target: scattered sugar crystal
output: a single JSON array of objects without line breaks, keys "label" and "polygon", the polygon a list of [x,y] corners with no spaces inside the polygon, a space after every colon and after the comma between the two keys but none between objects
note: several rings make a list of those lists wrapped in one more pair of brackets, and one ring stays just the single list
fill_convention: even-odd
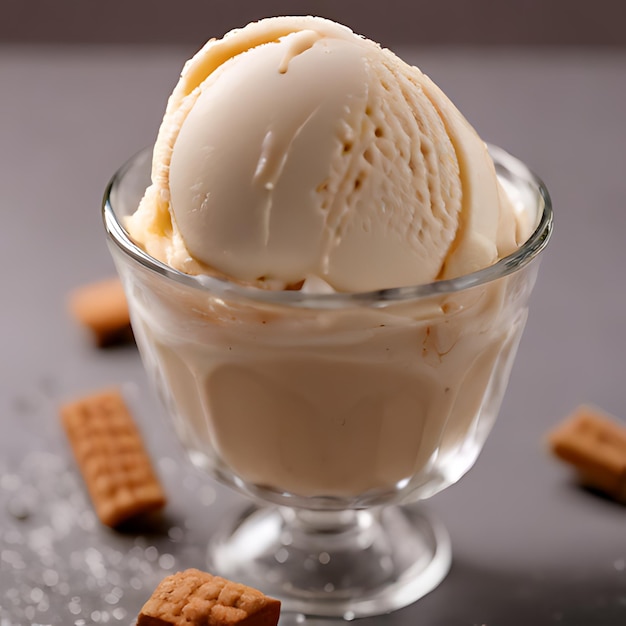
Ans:
[{"label": "scattered sugar crystal", "polygon": [[0,553],[0,560],[6,563],[15,569],[25,569],[26,566],[21,554],[14,550],[3,550]]},{"label": "scattered sugar crystal", "polygon": [[121,607],[116,607],[112,612],[112,614],[113,618],[119,621],[125,619],[128,613],[125,609]]},{"label": "scattered sugar crystal", "polygon": [[141,590],[143,587],[143,583],[140,578],[134,577],[133,576],[130,580],[130,584],[133,589],[137,590]]},{"label": "scattered sugar crystal", "polygon": [[119,598],[111,593],[108,593],[104,598],[105,603],[112,605],[119,603]]},{"label": "scattered sugar crystal", "polygon": [[[120,588],[117,586],[122,584],[122,578],[119,572],[113,569],[109,569],[107,575],[107,581],[112,585],[116,585],[112,591]],[[111,566],[115,567],[121,563],[119,560],[110,558],[109,562]]]},{"label": "scattered sugar crystal", "polygon": [[47,569],[43,572],[42,576],[44,584],[48,587],[54,587],[58,584],[59,580],[59,576],[58,572],[52,569]]},{"label": "scattered sugar crystal", "polygon": [[43,599],[45,594],[44,593],[42,589],[38,587],[34,587],[30,592],[30,600],[34,603],[38,603]]},{"label": "scattered sugar crystal", "polygon": [[81,612],[81,606],[80,597],[76,596],[74,596],[69,603],[68,606],[69,611],[74,615],[79,615]]},{"label": "scattered sugar crystal", "polygon": [[148,544],[146,538],[142,536],[139,536],[134,539],[134,543],[135,547],[131,550],[136,554],[138,554],[138,550],[143,550]]},{"label": "scattered sugar crystal", "polygon": [[274,556],[275,560],[279,563],[285,563],[289,557],[289,553],[287,549],[283,547],[279,548],[281,549],[278,549]]},{"label": "scattered sugar crystal", "polygon": [[37,610],[43,613],[47,611],[50,607],[50,601],[47,595],[44,595],[40,602],[39,602],[37,606]]},{"label": "scattered sugar crystal", "polygon": [[170,570],[175,566],[176,560],[174,556],[170,554],[166,553],[159,557],[158,563],[161,568],[165,570]]},{"label": "scattered sugar crystal", "polygon": [[66,596],[69,595],[71,589],[69,583],[65,582],[60,582],[56,587],[57,592],[62,596]]},{"label": "scattered sugar crystal", "polygon": [[116,566],[122,563],[125,555],[121,551],[115,550],[110,550],[108,554],[108,560],[110,564]]},{"label": "scattered sugar crystal", "polygon": [[[15,467],[0,459],[0,515],[4,514],[0,528],[0,626],[12,626],[37,623],[48,626],[61,623],[83,626],[90,623],[127,623],[145,600],[146,590],[152,590],[178,564],[178,554],[183,561],[197,554],[199,537],[202,544],[206,539],[206,521],[199,518],[195,535],[184,530],[182,522],[149,536],[111,532],[98,522],[81,478],[71,458],[44,452],[28,453]],[[217,491],[210,485],[203,484],[199,476],[194,475],[185,482],[185,489],[192,489],[196,495],[192,502],[206,506],[216,501]],[[159,460],[159,469],[177,485],[182,485],[187,473],[173,458]]]},{"label": "scattered sugar crystal", "polygon": [[172,526],[168,531],[168,536],[172,542],[179,542],[183,540],[185,533],[183,529],[176,526]]},{"label": "scattered sugar crystal", "polygon": [[88,548],[84,554],[84,560],[91,573],[95,579],[105,578],[106,574],[106,569],[103,562],[102,553],[94,548]]},{"label": "scattered sugar crystal", "polygon": [[157,561],[159,554],[158,549],[154,546],[152,545],[147,547],[144,552],[144,555],[147,560],[151,562]]},{"label": "scattered sugar crystal", "polygon": [[85,579],[85,588],[90,591],[97,592],[99,587],[98,583],[98,579],[91,575],[88,575]]}]

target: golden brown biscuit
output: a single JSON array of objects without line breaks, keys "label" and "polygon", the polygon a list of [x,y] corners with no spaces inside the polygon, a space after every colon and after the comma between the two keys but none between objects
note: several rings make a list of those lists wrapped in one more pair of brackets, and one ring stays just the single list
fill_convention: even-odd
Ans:
[{"label": "golden brown biscuit", "polygon": [[577,470],[580,480],[584,485],[594,488],[619,501],[626,502],[626,426],[620,424],[617,420],[606,415],[599,410],[588,406],[580,406],[569,418],[550,433],[548,437],[548,443],[553,453],[559,458],[573,466]]},{"label": "golden brown biscuit", "polygon": [[100,347],[127,340],[132,337],[128,305],[122,285],[118,278],[112,278],[77,288],[70,295],[68,299],[68,308],[73,318],[80,324],[88,329],[93,336],[96,344]]},{"label": "golden brown biscuit", "polygon": [[99,519],[107,526],[114,527],[140,515],[160,509],[166,504],[165,495],[142,442],[141,436],[119,391],[114,389],[95,393],[60,407],[61,419]]},{"label": "golden brown biscuit", "polygon": [[196,569],[189,569],[169,576],[162,581],[142,608],[137,621],[138,626],[277,626],[280,612],[280,601],[269,597],[256,589],[215,576]]}]

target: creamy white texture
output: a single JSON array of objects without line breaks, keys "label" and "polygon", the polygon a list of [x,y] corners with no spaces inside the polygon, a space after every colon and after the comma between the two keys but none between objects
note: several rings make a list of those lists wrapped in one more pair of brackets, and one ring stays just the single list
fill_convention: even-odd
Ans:
[{"label": "creamy white texture", "polygon": [[[152,181],[136,213],[126,223],[131,236],[153,256],[186,273],[224,275],[241,283],[273,288],[302,287],[302,292],[363,291],[425,283],[482,269],[514,250],[538,221],[536,199],[519,197],[512,182],[507,195],[499,184],[486,146],[446,96],[420,71],[344,27],[317,17],[264,19],[207,44],[186,66],[169,101],[154,150]],[[359,296],[336,308],[298,307],[216,289],[195,287],[126,262],[119,265],[126,285],[135,333],[145,363],[175,419],[177,429],[195,461],[232,484],[270,494],[339,499],[356,507],[416,493],[424,498],[458,479],[472,465],[497,413],[524,323],[536,269],[532,265],[472,289],[390,302],[381,297],[369,305]]]},{"label": "creamy white texture", "polygon": [[241,282],[281,288],[318,278],[338,291],[361,291],[416,284],[457,276],[487,266],[514,250],[528,232],[518,233],[514,213],[499,187],[487,148],[454,106],[426,76],[369,40],[356,36],[346,28],[318,17],[264,19],[207,44],[186,66],[169,102],[154,152],[153,181],[138,211],[127,223],[131,235],[155,257],[187,273],[220,273]]},{"label": "creamy white texture", "polygon": [[467,292],[393,305],[385,309],[352,308],[324,311],[297,309],[212,296],[146,272],[125,275],[133,317],[133,328],[147,368],[174,417],[176,429],[194,462],[232,483],[304,497],[341,498],[354,503],[418,489],[423,498],[457,480],[472,465],[496,417],[527,313],[526,301],[534,280],[534,268]]},{"label": "creamy white texture", "polygon": [[173,214],[191,255],[200,262],[248,283],[263,276],[294,282],[310,274],[320,274],[331,236],[316,188],[328,177],[329,164],[338,145],[339,123],[351,110],[351,100],[365,98],[366,82],[361,57],[350,43],[337,39],[323,40],[290,60],[284,72],[279,71],[295,42],[313,31],[303,31],[289,35],[280,41],[254,48],[228,61],[208,78],[196,103],[183,124],[174,148],[170,170],[171,203]]},{"label": "creamy white texture", "polygon": [[[224,290],[222,281],[175,280],[170,275],[151,270],[115,248],[118,268],[125,284],[135,336],[148,371],[174,419],[177,430],[193,461],[228,483],[284,503],[306,503],[310,497],[322,498],[324,506],[364,506],[395,499],[426,497],[457,480],[471,467],[496,417],[527,314],[527,302],[537,273],[535,262],[486,283],[448,293],[429,288],[430,296],[407,299],[333,295],[329,302],[314,295],[296,306],[288,294],[261,294],[255,289]],[[502,180],[518,212],[533,226],[538,223],[542,197],[506,170]],[[324,290],[319,277],[308,284],[315,292]],[[280,493],[291,494],[288,500],[281,499]]]}]

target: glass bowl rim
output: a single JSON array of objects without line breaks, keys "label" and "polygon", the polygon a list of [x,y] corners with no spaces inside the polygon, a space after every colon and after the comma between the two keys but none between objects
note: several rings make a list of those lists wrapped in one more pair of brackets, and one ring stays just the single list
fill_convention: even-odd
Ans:
[{"label": "glass bowl rim", "polygon": [[551,198],[543,181],[521,161],[498,146],[487,144],[495,164],[503,167],[516,178],[534,186],[543,201],[543,209],[538,225],[528,239],[514,252],[489,266],[458,277],[416,285],[361,292],[305,293],[295,290],[271,290],[237,283],[225,277],[185,274],[152,257],[135,244],[119,219],[112,204],[111,196],[124,177],[136,164],[139,159],[147,157],[152,148],[144,148],[128,159],[113,175],[106,187],[102,203],[102,216],[108,238],[127,256],[148,270],[177,283],[223,298],[235,297],[270,304],[318,309],[332,309],[358,306],[379,307],[440,295],[452,294],[497,280],[520,270],[536,258],[546,246],[553,230],[553,215]]}]

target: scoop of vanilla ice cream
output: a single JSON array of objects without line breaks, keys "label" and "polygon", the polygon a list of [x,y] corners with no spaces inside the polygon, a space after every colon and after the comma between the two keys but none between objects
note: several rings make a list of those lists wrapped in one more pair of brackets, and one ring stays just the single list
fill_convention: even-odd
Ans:
[{"label": "scoop of vanilla ice cream", "polygon": [[182,272],[220,274],[242,283],[281,288],[322,281],[335,290],[354,292],[419,284],[458,276],[487,266],[513,251],[528,234],[517,222],[514,209],[498,183],[486,145],[441,90],[416,67],[409,66],[391,52],[333,22],[317,17],[279,17],[259,21],[209,42],[187,63],[171,96],[154,149],[152,182],[135,214],[126,222],[130,234],[147,252]]}]

